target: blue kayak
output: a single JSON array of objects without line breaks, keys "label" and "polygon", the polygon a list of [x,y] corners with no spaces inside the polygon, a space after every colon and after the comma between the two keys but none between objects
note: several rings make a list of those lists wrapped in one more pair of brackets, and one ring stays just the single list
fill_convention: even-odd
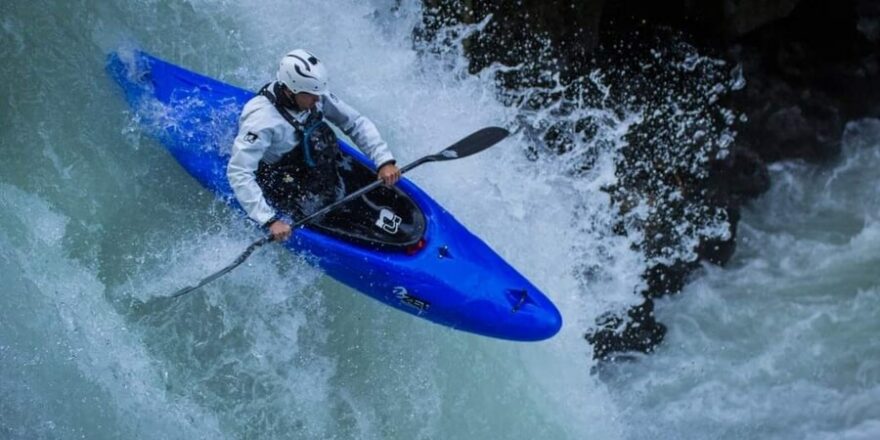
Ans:
[{"label": "blue kayak", "polygon": [[[487,336],[511,340],[534,341],[550,338],[559,331],[562,321],[559,311],[545,295],[411,181],[403,178],[396,187],[373,191],[359,204],[372,207],[360,212],[357,204],[300,229],[283,245],[291,251],[308,256],[308,260],[335,279],[379,301],[403,311],[448,327]],[[255,94],[184,69],[142,52],[111,53],[106,69],[122,88],[142,127],[161,142],[186,171],[204,186],[244,215],[226,178],[226,168],[241,109]],[[372,162],[358,150],[339,140],[340,148],[348,163],[340,167],[348,170],[344,176],[349,192],[375,180]],[[366,217],[379,213],[377,218]]]}]

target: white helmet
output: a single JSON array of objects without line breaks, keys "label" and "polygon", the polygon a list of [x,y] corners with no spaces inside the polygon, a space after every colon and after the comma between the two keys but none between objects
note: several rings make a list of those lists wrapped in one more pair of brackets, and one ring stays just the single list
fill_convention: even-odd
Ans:
[{"label": "white helmet", "polygon": [[311,94],[318,95],[324,94],[327,90],[328,75],[323,63],[318,60],[315,56],[303,49],[297,49],[288,53],[281,59],[279,69],[277,73],[277,80],[283,84],[294,93],[306,92]]}]

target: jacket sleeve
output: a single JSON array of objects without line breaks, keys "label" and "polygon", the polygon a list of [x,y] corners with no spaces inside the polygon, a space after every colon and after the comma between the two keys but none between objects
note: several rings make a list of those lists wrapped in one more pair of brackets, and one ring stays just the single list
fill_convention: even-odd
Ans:
[{"label": "jacket sleeve", "polygon": [[267,202],[260,187],[257,183],[255,173],[264,154],[271,144],[274,133],[271,127],[259,127],[253,119],[259,119],[252,113],[241,116],[239,131],[233,143],[231,157],[227,169],[227,177],[238,201],[250,218],[262,225],[276,215],[275,211]]},{"label": "jacket sleeve", "polygon": [[341,129],[347,136],[351,138],[360,150],[367,154],[378,168],[389,162],[393,162],[394,158],[386,143],[382,138],[373,122],[331,93],[322,96],[324,114],[327,119]]}]

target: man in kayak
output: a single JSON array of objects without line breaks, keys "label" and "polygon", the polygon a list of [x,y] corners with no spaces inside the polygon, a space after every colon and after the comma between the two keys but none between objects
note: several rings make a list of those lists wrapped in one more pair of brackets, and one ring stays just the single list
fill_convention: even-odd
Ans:
[{"label": "man in kayak", "polygon": [[343,131],[377,166],[379,179],[387,185],[393,185],[400,179],[400,172],[388,147],[371,121],[327,90],[328,75],[323,63],[310,53],[298,48],[282,57],[275,81],[264,86],[256,96],[246,103],[240,116],[238,133],[233,144],[227,171],[227,176],[236,197],[251,219],[268,228],[274,240],[283,241],[291,235],[291,225],[281,214],[300,217],[316,211],[342,197],[346,191],[337,171],[338,148],[335,135],[325,121],[331,122]]}]

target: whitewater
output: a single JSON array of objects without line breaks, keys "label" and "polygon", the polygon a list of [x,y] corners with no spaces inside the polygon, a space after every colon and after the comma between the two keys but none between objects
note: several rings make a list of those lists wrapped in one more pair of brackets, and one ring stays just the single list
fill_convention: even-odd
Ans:
[{"label": "whitewater", "polygon": [[[272,76],[279,56],[294,47],[308,47],[330,66],[332,89],[374,121],[402,163],[430,154],[479,128],[498,124],[515,130],[524,111],[503,104],[491,72],[469,74],[459,46],[432,52],[413,47],[412,30],[421,23],[421,5],[413,2],[153,1],[13,1],[0,4],[0,153],[0,437],[14,439],[72,438],[207,439],[267,438],[408,439],[877,438],[880,434],[880,270],[880,120],[853,121],[848,125],[841,160],[823,167],[792,162],[773,166],[773,189],[744,210],[736,255],[726,268],[704,266],[680,295],[658,301],[657,316],[670,330],[657,352],[617,364],[597,365],[583,336],[601,314],[636,304],[646,263],[629,238],[612,233],[613,207],[602,187],[615,182],[614,158],[639,113],[621,115],[599,107],[579,110],[603,116],[600,147],[592,170],[576,176],[566,171],[573,157],[530,159],[526,153],[532,138],[524,132],[473,158],[421,167],[409,176],[548,295],[563,313],[564,328],[553,340],[526,344],[495,340],[452,330],[397,312],[339,284],[278,246],[261,250],[244,265],[188,299],[144,309],[135,305],[174,292],[226,264],[261,233],[203,189],[144,131],[104,69],[108,52],[139,48],[197,72],[255,91]],[[603,268],[586,278],[583,267]]]}]

